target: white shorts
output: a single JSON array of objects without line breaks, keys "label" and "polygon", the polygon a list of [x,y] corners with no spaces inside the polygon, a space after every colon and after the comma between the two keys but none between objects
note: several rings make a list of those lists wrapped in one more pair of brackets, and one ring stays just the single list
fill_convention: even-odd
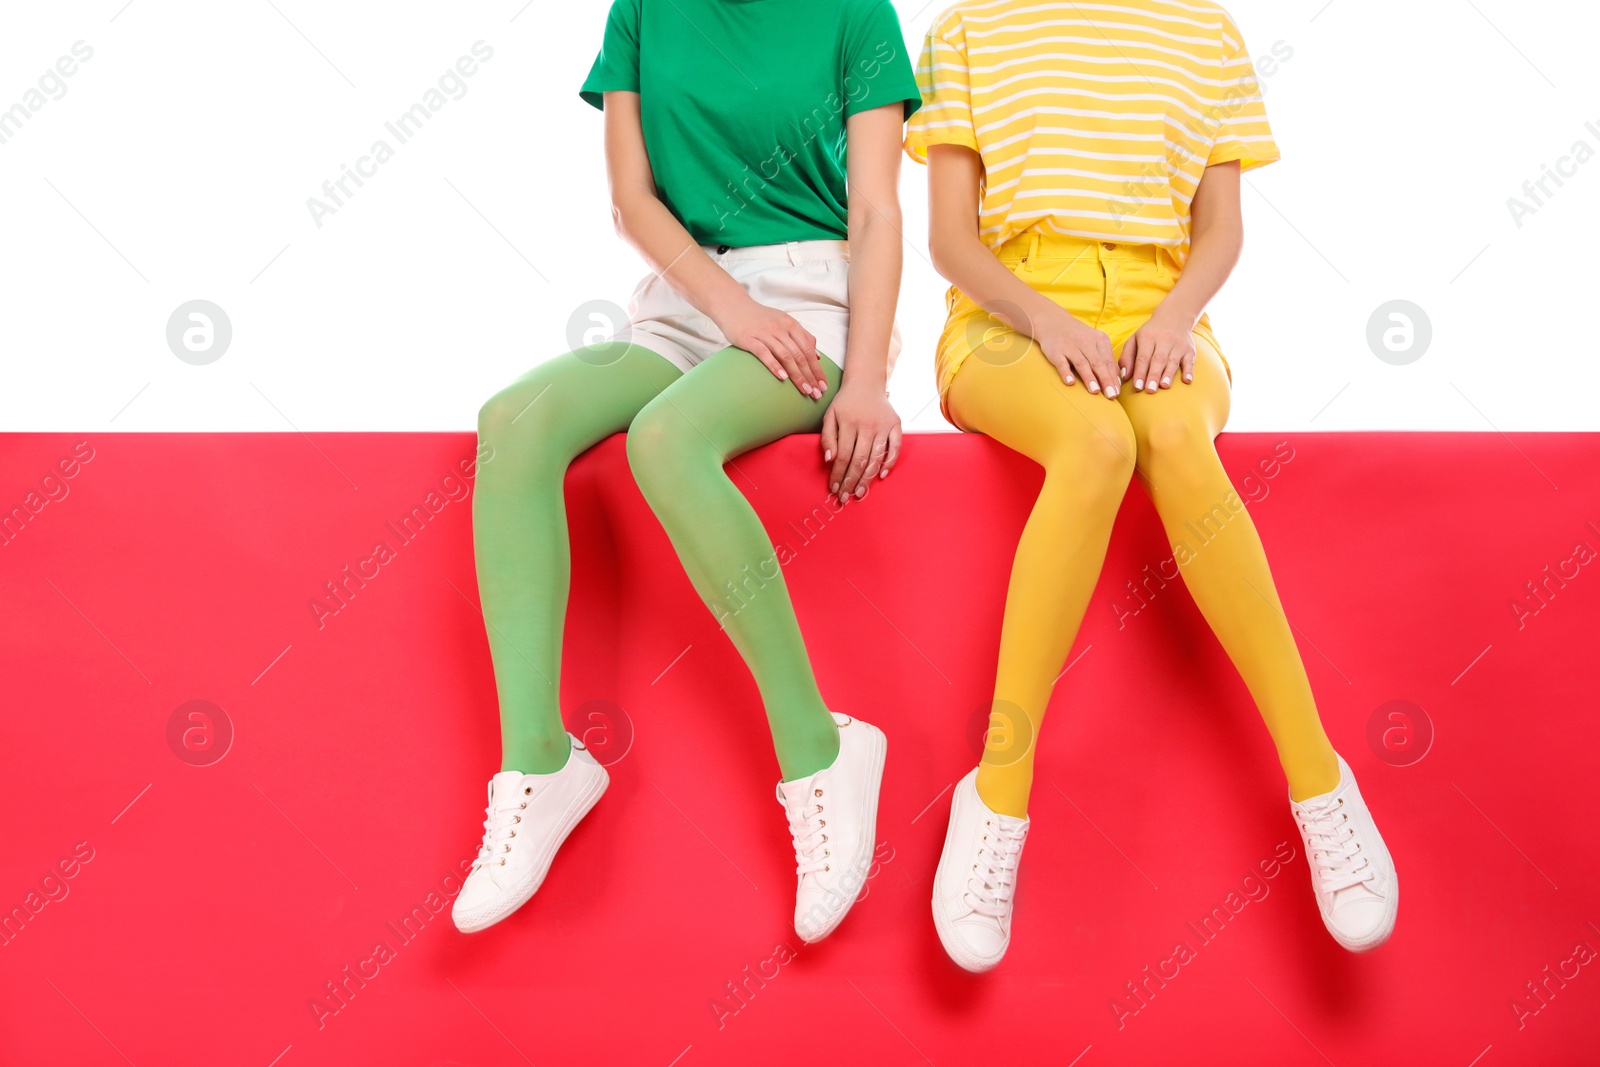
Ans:
[{"label": "white shorts", "polygon": [[[843,368],[850,317],[848,298],[849,257],[847,241],[814,240],[737,248],[700,246],[706,254],[724,268],[756,302],[789,314],[816,338],[817,351]],[[612,339],[636,344],[656,352],[684,372],[730,344],[713,321],[693,307],[660,276],[652,273],[638,285],[629,304],[629,321]],[[902,345],[897,323],[892,331],[888,353],[888,368],[891,372]]]}]

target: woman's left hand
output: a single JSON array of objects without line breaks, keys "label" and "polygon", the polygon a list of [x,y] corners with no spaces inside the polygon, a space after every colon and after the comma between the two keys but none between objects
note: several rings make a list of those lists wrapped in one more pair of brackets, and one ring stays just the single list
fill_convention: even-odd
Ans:
[{"label": "woman's left hand", "polygon": [[901,420],[883,391],[845,382],[825,414],[821,434],[824,463],[831,463],[829,478],[830,494],[837,494],[840,504],[847,503],[850,497],[863,498],[873,478],[887,477],[898,458],[901,445]]},{"label": "woman's left hand", "polygon": [[1131,378],[1133,390],[1154,393],[1160,388],[1169,388],[1180,372],[1185,383],[1192,382],[1196,355],[1191,332],[1192,326],[1182,321],[1181,316],[1165,315],[1159,309],[1125,344],[1119,363],[1124,380]]}]

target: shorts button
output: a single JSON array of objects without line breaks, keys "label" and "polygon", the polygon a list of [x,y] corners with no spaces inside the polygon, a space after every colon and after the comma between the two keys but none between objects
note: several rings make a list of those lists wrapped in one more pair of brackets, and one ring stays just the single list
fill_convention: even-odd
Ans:
[{"label": "shorts button", "polygon": [[1115,250],[1117,246],[1115,243],[1105,242],[1103,246],[1106,250]]},{"label": "shorts button", "polygon": [[730,246],[724,245],[719,245],[717,249],[717,254],[725,254],[730,250]]}]

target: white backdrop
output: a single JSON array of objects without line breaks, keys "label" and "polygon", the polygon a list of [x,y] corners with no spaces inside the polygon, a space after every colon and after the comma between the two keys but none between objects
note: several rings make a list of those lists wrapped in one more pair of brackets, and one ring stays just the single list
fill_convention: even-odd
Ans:
[{"label": "white backdrop", "polygon": [[[567,349],[572,312],[594,299],[624,304],[643,266],[609,229],[598,114],[575,95],[600,40],[605,1],[491,0],[469,4],[287,0],[0,0],[0,316],[0,430],[466,430],[483,399],[538,360]],[[1571,430],[1600,428],[1596,333],[1588,323],[1600,275],[1600,90],[1600,15],[1593,4],[1499,0],[1233,0],[1230,8],[1260,60],[1265,94],[1285,160],[1247,176],[1245,260],[1211,314],[1236,374],[1232,430],[1356,429]],[[933,402],[932,347],[942,321],[942,285],[926,259],[924,173],[907,161],[903,182],[907,248],[900,321],[906,344],[891,390],[909,430],[947,430]],[[203,366],[178,359],[168,341],[168,320],[190,300],[212,301],[232,325],[226,351]],[[1369,319],[1390,300],[1408,300],[1425,314],[1432,342],[1404,366],[1379,358],[1368,342]],[[395,150],[318,223],[306,204],[382,139]],[[896,0],[912,56],[943,1]],[[403,143],[384,127],[444,85],[430,120]]]}]

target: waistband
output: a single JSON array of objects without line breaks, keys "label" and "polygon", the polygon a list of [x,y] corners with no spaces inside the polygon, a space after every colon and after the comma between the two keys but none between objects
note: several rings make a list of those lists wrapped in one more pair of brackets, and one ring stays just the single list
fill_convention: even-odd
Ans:
[{"label": "waistband", "polygon": [[1093,262],[1109,260],[1134,260],[1174,266],[1175,261],[1170,250],[1164,246],[1146,243],[1128,243],[1049,233],[1032,230],[1009,238],[994,252],[1002,262],[1013,264],[1031,259],[1057,261],[1082,259]]},{"label": "waistband", "polygon": [[760,260],[786,262],[797,265],[804,262],[822,260],[849,261],[848,241],[842,240],[808,240],[739,247],[731,247],[724,245],[701,245],[702,250],[713,259],[719,262],[734,260]]}]

